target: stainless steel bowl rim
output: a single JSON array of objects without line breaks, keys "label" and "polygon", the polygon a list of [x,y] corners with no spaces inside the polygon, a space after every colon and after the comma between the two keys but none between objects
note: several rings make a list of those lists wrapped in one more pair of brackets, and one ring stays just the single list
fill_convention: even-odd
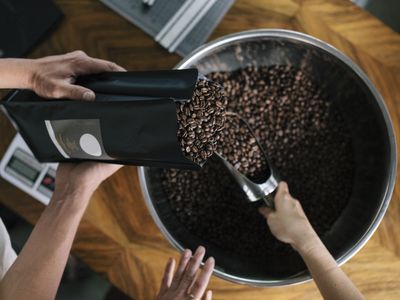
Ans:
[{"label": "stainless steel bowl rim", "polygon": [[[342,265],[355,255],[367,242],[376,230],[384,216],[390,202],[394,187],[397,169],[397,152],[395,136],[391,120],[385,104],[380,94],[364,72],[348,57],[331,45],[323,41],[309,35],[295,31],[280,29],[259,29],[240,32],[221,37],[198,48],[191,53],[174,68],[179,69],[183,69],[188,67],[215,49],[238,41],[242,42],[248,39],[254,40],[256,38],[275,38],[292,40],[302,42],[316,47],[331,54],[351,68],[366,85],[375,98],[382,114],[388,131],[390,152],[390,166],[388,182],[384,196],[377,214],[369,227],[361,238],[345,253],[341,257],[337,259],[337,264]],[[217,267],[214,272],[215,276],[237,283],[246,284],[255,286],[268,287],[291,285],[302,283],[311,280],[311,275],[304,273],[298,276],[294,275],[288,278],[276,280],[260,280],[232,275],[224,272]],[[165,227],[161,221],[157,213],[149,195],[145,177],[144,167],[139,167],[138,172],[141,188],[146,204],[154,220],[161,231],[170,243],[182,252],[185,248],[178,243]]]}]

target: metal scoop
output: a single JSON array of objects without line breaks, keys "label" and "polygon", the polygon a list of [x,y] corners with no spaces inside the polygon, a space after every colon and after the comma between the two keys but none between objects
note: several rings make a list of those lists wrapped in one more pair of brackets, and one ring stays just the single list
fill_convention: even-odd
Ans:
[{"label": "metal scoop", "polygon": [[215,156],[227,170],[230,174],[234,180],[241,188],[246,195],[248,201],[255,202],[260,200],[264,201],[267,207],[272,208],[274,207],[273,202],[273,193],[277,187],[280,180],[279,174],[278,173],[271,163],[265,151],[258,140],[250,126],[241,116],[235,113],[229,112],[228,111],[227,116],[235,116],[239,118],[246,126],[255,139],[267,163],[269,173],[265,182],[259,184],[254,182],[247,177],[236,169],[228,160],[219,153],[215,152]]}]

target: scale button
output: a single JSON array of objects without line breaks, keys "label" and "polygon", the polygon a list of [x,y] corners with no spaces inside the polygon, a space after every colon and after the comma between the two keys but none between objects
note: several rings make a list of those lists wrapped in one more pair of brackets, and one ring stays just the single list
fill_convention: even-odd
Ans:
[{"label": "scale button", "polygon": [[93,156],[101,156],[102,152],[100,144],[96,137],[91,134],[85,133],[80,137],[80,141],[79,141],[81,149],[86,153]]},{"label": "scale button", "polygon": [[43,184],[45,185],[49,185],[53,183],[53,179],[50,177],[45,177],[43,180]]}]

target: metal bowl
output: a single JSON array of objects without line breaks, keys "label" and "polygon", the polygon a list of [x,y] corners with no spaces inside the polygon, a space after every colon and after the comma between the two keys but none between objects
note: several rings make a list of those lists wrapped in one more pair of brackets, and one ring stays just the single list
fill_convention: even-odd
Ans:
[{"label": "metal bowl", "polygon": [[[374,86],[363,71],[345,55],[325,42],[301,33],[284,30],[254,30],[229,35],[211,42],[197,49],[175,66],[179,69],[196,67],[205,75],[214,71],[230,71],[256,64],[260,66],[279,65],[291,65],[297,67],[305,67],[314,74],[331,101],[340,108],[344,117],[350,126],[355,160],[355,169],[352,193],[348,205],[329,231],[324,237],[323,241],[340,266],[359,251],[370,238],[380,223],[388,207],[394,187],[397,161],[395,138],[390,118],[382,98]],[[234,282],[260,286],[276,286],[302,283],[312,279],[300,258],[289,257],[283,260],[272,261],[269,266],[255,266],[246,263],[246,257],[235,257],[229,253],[224,252],[189,232],[178,221],[169,207],[168,202],[162,190],[159,177],[159,169],[139,167],[140,182],[144,197],[153,218],[160,229],[173,246],[180,250],[187,248],[193,249],[200,244],[205,245],[209,254],[216,258],[216,266],[215,275]]]}]

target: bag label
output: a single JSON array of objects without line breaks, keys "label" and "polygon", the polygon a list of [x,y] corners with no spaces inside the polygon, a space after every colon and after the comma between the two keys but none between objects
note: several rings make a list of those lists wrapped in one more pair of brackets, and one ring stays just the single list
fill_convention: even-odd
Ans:
[{"label": "bag label", "polygon": [[50,138],[57,149],[64,158],[91,159],[99,159],[114,160],[106,152],[104,148],[101,132],[100,121],[97,119],[70,119],[66,120],[45,120],[45,125]]}]

